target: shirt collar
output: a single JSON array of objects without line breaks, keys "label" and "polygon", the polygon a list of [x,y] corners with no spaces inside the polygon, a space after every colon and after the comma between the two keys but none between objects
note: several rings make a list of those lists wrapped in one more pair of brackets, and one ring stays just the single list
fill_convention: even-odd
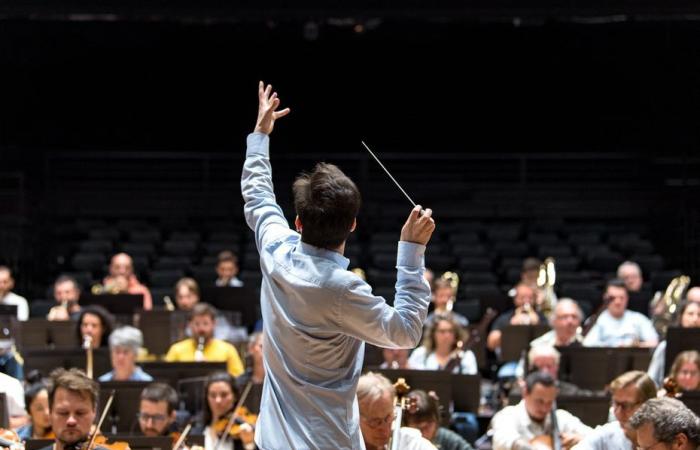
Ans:
[{"label": "shirt collar", "polygon": [[297,249],[300,253],[308,255],[322,258],[331,260],[340,266],[344,269],[347,270],[350,260],[339,253],[334,251],[313,246],[300,241]]}]

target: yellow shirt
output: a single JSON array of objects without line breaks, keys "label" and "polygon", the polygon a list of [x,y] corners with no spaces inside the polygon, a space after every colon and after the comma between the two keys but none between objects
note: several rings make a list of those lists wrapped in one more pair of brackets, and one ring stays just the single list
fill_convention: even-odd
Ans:
[{"label": "yellow shirt", "polygon": [[[225,361],[227,364],[227,369],[230,374],[235,377],[241,375],[244,371],[244,367],[236,348],[231,344],[225,341],[217,339],[210,339],[203,349],[204,360],[208,362],[214,362]],[[171,362],[195,362],[196,341],[192,338],[188,338],[179,342],[172,344],[164,360]]]}]

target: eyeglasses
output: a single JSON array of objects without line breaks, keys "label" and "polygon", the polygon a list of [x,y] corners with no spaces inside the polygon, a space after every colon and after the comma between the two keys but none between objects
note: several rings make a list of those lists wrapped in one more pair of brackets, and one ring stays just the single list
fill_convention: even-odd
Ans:
[{"label": "eyeglasses", "polygon": [[137,418],[138,416],[139,421],[146,423],[150,420],[154,422],[154,423],[161,422],[165,421],[168,418],[165,416],[160,414],[150,415],[152,414],[141,413],[137,413]]},{"label": "eyeglasses", "polygon": [[618,408],[619,408],[624,411],[630,411],[635,407],[641,403],[639,402],[630,403],[628,402],[618,402],[614,400],[612,400],[611,405],[613,409],[614,410]]},{"label": "eyeglasses", "polygon": [[365,416],[360,416],[365,420],[366,424],[372,428],[378,428],[384,425],[389,424],[394,420],[395,416],[393,412],[383,418],[368,418]]}]

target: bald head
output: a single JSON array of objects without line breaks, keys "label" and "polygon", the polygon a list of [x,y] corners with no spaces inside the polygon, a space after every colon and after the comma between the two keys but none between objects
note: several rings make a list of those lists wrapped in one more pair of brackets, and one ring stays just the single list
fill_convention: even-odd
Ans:
[{"label": "bald head", "polygon": [[112,257],[110,264],[109,271],[111,276],[123,276],[129,278],[133,273],[133,260],[128,254],[124,253],[118,253]]},{"label": "bald head", "polygon": [[697,286],[692,288],[688,291],[686,296],[688,301],[691,302],[695,302],[700,303],[700,287]]},{"label": "bald head", "polygon": [[14,280],[11,271],[8,267],[4,266],[0,266],[0,298],[1,298],[8,294],[14,287]]}]

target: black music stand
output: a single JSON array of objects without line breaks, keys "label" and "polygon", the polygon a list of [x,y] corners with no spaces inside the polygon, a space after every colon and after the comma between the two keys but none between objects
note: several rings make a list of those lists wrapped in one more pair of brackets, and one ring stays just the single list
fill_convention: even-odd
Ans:
[{"label": "black music stand", "polygon": [[196,377],[177,380],[177,390],[181,407],[184,406],[184,409],[188,411],[192,417],[203,410],[205,399],[204,387],[206,381],[206,377]]},{"label": "black music stand", "polygon": [[186,337],[184,332],[187,325],[187,312],[181,311],[153,310],[149,311],[140,310],[138,313],[139,329],[143,332],[144,346],[151,354],[158,355],[165,355],[173,342],[176,342]]},{"label": "black music stand", "polygon": [[237,311],[241,313],[242,325],[246,326],[249,330],[253,328],[258,319],[258,313],[260,301],[260,296],[255,288],[247,286],[241,287],[203,287],[201,295],[202,301],[210,304],[218,309],[229,311]]},{"label": "black music stand", "polygon": [[670,373],[670,369],[677,355],[683,351],[700,349],[700,328],[691,328],[669,327],[667,331],[666,343],[665,366],[664,373],[666,374]]},{"label": "black music stand", "polygon": [[559,374],[559,379],[570,382],[581,388],[597,391],[603,390],[612,380],[623,373],[633,370],[647,371],[651,357],[651,349],[631,347],[627,348],[599,347],[579,347],[569,346],[567,347],[557,347],[561,355]]},{"label": "black music stand", "polygon": [[530,342],[550,330],[550,326],[543,324],[535,325],[508,325],[502,329],[501,346],[501,353],[500,357],[501,361],[518,361],[522,356],[523,352],[528,350]]},{"label": "black music stand", "polygon": [[6,429],[10,429],[9,420],[9,410],[7,398],[7,393],[0,393],[0,427]]},{"label": "black music stand", "polygon": [[679,399],[690,409],[697,415],[700,416],[700,391],[687,391],[682,393],[681,397]]},{"label": "black music stand", "polygon": [[144,371],[154,377],[154,379],[165,381],[176,389],[178,385],[178,380],[189,378],[205,377],[216,371],[227,371],[227,366],[226,362],[174,362],[154,361],[140,362],[140,365]]},{"label": "black music stand", "polygon": [[453,405],[455,411],[464,412],[469,412],[477,414],[480,404],[480,396],[481,378],[479,375],[451,374],[452,397]]},{"label": "black music stand", "polygon": [[120,433],[130,433],[138,429],[137,414],[140,409],[140,398],[142,390],[151,383],[149,382],[123,381],[112,381],[108,382],[100,382],[100,389],[98,405],[98,411],[102,411],[107,400],[113,391],[115,392],[114,400],[103,425],[103,430]]},{"label": "black music stand", "polygon": [[143,308],[143,294],[101,294],[97,295],[83,292],[80,297],[79,302],[81,306],[94,305],[98,305],[103,307],[113,314],[118,315],[126,315],[131,316],[138,310]]},{"label": "black music stand", "polygon": [[46,447],[52,447],[54,443],[54,439],[29,439],[25,441],[25,450],[39,450]]},{"label": "black music stand", "polygon": [[599,425],[603,425],[608,422],[608,418],[610,405],[610,396],[580,396],[557,396],[557,408],[565,410],[577,417],[585,424],[593,428]]},{"label": "black music stand", "polygon": [[[54,368],[62,367],[68,369],[72,367],[76,367],[82,370],[86,370],[86,357],[85,350],[78,348],[57,348],[52,350],[46,349],[32,349],[24,351],[22,355],[25,361],[24,369],[26,374],[33,370],[37,370],[44,376],[48,376]],[[93,349],[93,373],[96,378],[111,370],[111,364],[109,350],[106,348]]]},{"label": "black music stand", "polygon": [[65,347],[72,348],[79,347],[79,344],[76,332],[77,323],[73,321],[49,321],[46,319],[39,319],[33,318],[20,323],[20,338],[17,345],[21,349],[44,349],[54,347]]}]

